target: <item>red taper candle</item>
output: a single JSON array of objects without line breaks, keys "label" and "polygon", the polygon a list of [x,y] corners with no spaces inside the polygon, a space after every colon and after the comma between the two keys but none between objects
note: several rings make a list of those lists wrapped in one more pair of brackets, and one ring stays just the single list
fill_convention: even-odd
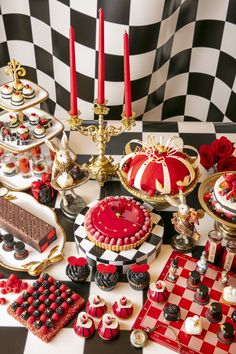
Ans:
[{"label": "red taper candle", "polygon": [[75,54],[75,35],[74,28],[70,26],[69,34],[69,38],[70,58],[70,113],[72,116],[76,116],[78,112],[77,103],[77,88],[76,73]]},{"label": "red taper candle", "polygon": [[127,33],[125,30],[124,39],[124,79],[125,99],[125,116],[128,117],[132,117],[131,97],[131,91],[130,72],[129,52],[129,38]]},{"label": "red taper candle", "polygon": [[105,65],[104,46],[104,12],[102,8],[100,8],[99,13],[99,44],[98,63],[98,104],[105,104],[104,91]]}]

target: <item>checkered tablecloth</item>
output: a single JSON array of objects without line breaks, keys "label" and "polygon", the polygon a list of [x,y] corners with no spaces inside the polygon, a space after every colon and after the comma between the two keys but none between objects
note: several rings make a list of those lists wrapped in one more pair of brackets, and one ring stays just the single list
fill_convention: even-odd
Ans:
[{"label": "checkered tablecloth", "polygon": [[[72,327],[72,320],[48,345],[41,341],[23,327],[6,313],[6,306],[0,306],[0,354],[63,354],[67,352],[71,354],[108,354],[111,350],[114,354],[122,352],[124,354],[138,353],[136,349],[132,348],[129,341],[130,328],[146,299],[146,293],[133,290],[128,283],[125,276],[120,276],[119,281],[115,289],[108,293],[100,291],[94,281],[94,272],[86,283],[78,286],[71,283],[65,274],[66,258],[70,255],[78,256],[74,240],[74,223],[63,215],[60,209],[60,196],[50,205],[55,208],[59,221],[64,228],[67,236],[67,240],[64,250],[66,256],[64,261],[48,268],[48,272],[53,276],[64,281],[87,300],[89,294],[99,294],[104,297],[108,304],[109,312],[116,297],[124,294],[134,302],[134,315],[128,320],[120,321],[121,333],[117,340],[107,343],[102,341],[96,333],[90,340],[81,339],[74,334]],[[107,148],[107,153],[113,155],[117,162],[122,155],[125,143],[134,138],[146,141],[149,134],[157,136],[163,135],[164,139],[174,135],[181,136],[186,144],[192,145],[198,148],[203,143],[209,144],[217,137],[227,135],[232,141],[236,142],[236,124],[186,122],[182,123],[162,123],[138,122],[135,128],[131,131],[111,140]],[[153,282],[157,278],[165,264],[172,250],[169,245],[170,239],[175,233],[170,220],[174,209],[172,207],[160,212],[165,228],[161,252],[151,266],[150,272]],[[99,187],[96,181],[90,181],[78,189],[79,194],[89,203],[93,200],[109,195],[128,195],[117,179],[107,183],[103,188]],[[96,147],[89,138],[82,137],[78,132],[68,132],[70,145],[79,155],[78,159],[81,163],[88,160],[89,155],[96,153]],[[198,257],[202,251],[207,238],[207,232],[213,228],[213,220],[207,214],[197,227],[202,237],[192,256]],[[147,354],[168,353],[168,350],[150,341],[140,353]],[[197,189],[187,198],[190,205],[196,209],[200,207],[197,196]],[[33,280],[27,274],[19,273],[19,277],[26,279],[30,284]],[[0,267],[2,274],[6,277],[12,272]],[[14,299],[16,295],[8,295],[9,302]],[[206,176],[206,171],[201,169],[202,179]]]}]

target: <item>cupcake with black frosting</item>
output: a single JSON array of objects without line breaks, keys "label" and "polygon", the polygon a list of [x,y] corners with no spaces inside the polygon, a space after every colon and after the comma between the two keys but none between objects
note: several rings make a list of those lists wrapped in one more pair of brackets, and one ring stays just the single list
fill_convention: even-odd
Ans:
[{"label": "cupcake with black frosting", "polygon": [[68,263],[69,263],[66,268],[66,275],[74,282],[79,283],[83,283],[88,277],[90,273],[90,269],[88,265],[86,258],[82,257],[77,258],[72,256],[68,258]]},{"label": "cupcake with black frosting", "polygon": [[99,264],[97,267],[97,271],[95,275],[95,282],[96,284],[101,290],[108,291],[112,290],[115,286],[118,281],[118,277],[119,277],[116,266],[115,265],[111,265]]},{"label": "cupcake with black frosting", "polygon": [[148,273],[149,267],[149,265],[145,264],[134,264],[132,265],[131,265],[130,269],[127,273],[127,278],[131,287],[135,290],[142,290],[148,286],[150,282],[150,274]]}]

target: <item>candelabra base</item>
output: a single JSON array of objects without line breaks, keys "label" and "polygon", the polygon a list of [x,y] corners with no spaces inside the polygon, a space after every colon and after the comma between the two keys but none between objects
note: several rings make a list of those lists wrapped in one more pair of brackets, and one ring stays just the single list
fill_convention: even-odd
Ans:
[{"label": "candelabra base", "polygon": [[92,156],[90,159],[88,164],[84,164],[83,167],[88,168],[89,171],[92,179],[96,179],[101,187],[103,186],[105,182],[115,176],[118,169],[118,165],[113,164],[114,160],[110,155],[108,158],[105,156],[100,156],[96,157]]},{"label": "candelabra base", "polygon": [[80,212],[80,211],[86,207],[86,204],[84,200],[79,196],[78,195],[75,199],[71,194],[65,195],[68,202],[68,205],[66,206],[64,205],[63,200],[62,200],[60,204],[62,212],[69,218],[71,219],[75,219]]},{"label": "candelabra base", "polygon": [[193,251],[196,245],[196,243],[192,238],[188,237],[189,242],[190,243],[186,244],[184,239],[178,237],[181,235],[177,234],[171,239],[171,245],[173,249],[181,253],[188,253]]}]

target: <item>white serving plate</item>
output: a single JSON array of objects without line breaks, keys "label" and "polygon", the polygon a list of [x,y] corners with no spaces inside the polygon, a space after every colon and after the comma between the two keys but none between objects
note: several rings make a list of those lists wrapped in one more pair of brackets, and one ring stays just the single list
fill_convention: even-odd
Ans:
[{"label": "white serving plate", "polygon": [[[66,238],[65,232],[61,226],[58,222],[55,212],[47,206],[41,204],[35,199],[32,196],[22,192],[11,192],[10,195],[17,197],[12,202],[20,206],[24,209],[30,212],[34,215],[39,217],[46,222],[55,227],[56,231],[57,239],[42,253],[37,252],[35,249],[28,245],[25,246],[29,252],[29,254],[27,258],[23,260],[16,260],[14,257],[14,251],[10,252],[3,251],[2,244],[1,242],[0,247],[0,265],[6,268],[11,269],[17,271],[25,271],[32,275],[37,275],[43,270],[39,268],[50,265],[50,261],[46,262],[51,251],[57,247],[53,256],[53,264],[63,259],[63,254],[62,252]],[[1,229],[2,234],[7,233]],[[15,237],[16,241],[18,239]]]},{"label": "white serving plate", "polygon": [[[44,116],[50,118],[52,122],[52,126],[48,128],[47,128],[45,137],[39,139],[32,136],[30,143],[26,145],[17,145],[16,139],[15,141],[3,141],[1,136],[0,139],[0,145],[4,148],[12,152],[20,153],[31,149],[34,147],[44,143],[46,139],[51,139],[60,133],[64,128],[63,124],[58,120],[54,117],[48,113],[44,111],[34,107],[32,107],[25,110],[24,109],[24,114],[29,115],[32,113],[36,113],[40,116]],[[4,112],[4,113],[0,115],[0,120],[4,122],[4,121],[8,121],[8,118],[10,114],[9,112]],[[32,132],[35,126],[31,125],[27,122],[24,122],[24,125],[28,127],[31,131]],[[13,133],[17,131],[18,127],[16,128],[10,128]]]},{"label": "white serving plate", "polygon": [[[11,99],[7,99],[3,98],[0,94],[0,107],[8,111],[16,112],[24,110],[27,108],[31,107],[47,99],[49,95],[47,91],[33,82],[25,79],[20,79],[20,80],[24,85],[28,84],[34,89],[35,93],[35,97],[30,99],[24,99],[24,103],[20,106],[16,106],[11,104]],[[11,81],[12,82],[5,83],[8,85],[13,87],[14,81]],[[1,87],[5,85],[0,86],[0,90],[1,92]]]}]

